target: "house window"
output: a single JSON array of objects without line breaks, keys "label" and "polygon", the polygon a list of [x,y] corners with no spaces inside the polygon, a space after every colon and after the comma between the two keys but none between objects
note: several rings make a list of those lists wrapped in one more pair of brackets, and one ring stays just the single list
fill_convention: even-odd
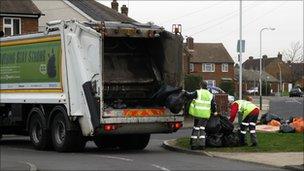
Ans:
[{"label": "house window", "polygon": [[222,64],[221,67],[222,72],[228,72],[228,64]]},{"label": "house window", "polygon": [[16,35],[21,34],[21,19],[19,18],[10,18],[4,17],[3,20],[3,31],[6,37],[7,36]]},{"label": "house window", "polygon": [[189,68],[190,68],[190,72],[194,72],[194,64],[192,63],[190,63]]},{"label": "house window", "polygon": [[207,86],[215,86],[216,84],[215,85],[215,80],[204,80],[207,82]]},{"label": "house window", "polygon": [[202,71],[205,72],[215,72],[215,65],[213,64],[203,64],[202,67]]}]

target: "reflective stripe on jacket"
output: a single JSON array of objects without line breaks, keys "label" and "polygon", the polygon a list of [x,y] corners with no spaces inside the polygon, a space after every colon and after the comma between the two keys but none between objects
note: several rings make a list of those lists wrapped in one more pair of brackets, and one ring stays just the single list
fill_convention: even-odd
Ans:
[{"label": "reflective stripe on jacket", "polygon": [[257,106],[251,102],[244,100],[238,100],[234,102],[238,104],[239,111],[242,115],[242,119],[243,121],[246,117],[247,116],[256,108],[257,108]]},{"label": "reflective stripe on jacket", "polygon": [[195,117],[202,118],[210,118],[211,112],[211,102],[213,98],[213,94],[208,91],[209,90],[203,89],[199,89],[201,90],[197,90],[197,99],[193,100],[190,105],[189,110],[189,114],[190,114]]}]

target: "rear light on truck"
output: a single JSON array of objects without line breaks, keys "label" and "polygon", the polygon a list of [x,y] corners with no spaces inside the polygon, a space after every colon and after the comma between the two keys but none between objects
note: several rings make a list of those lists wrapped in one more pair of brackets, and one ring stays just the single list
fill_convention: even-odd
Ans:
[{"label": "rear light on truck", "polygon": [[183,126],[181,122],[171,122],[167,124],[171,127],[172,130],[173,128],[173,131],[176,131]]},{"label": "rear light on truck", "polygon": [[103,127],[103,128],[105,132],[109,132],[114,130],[117,129],[117,125],[111,124],[105,124]]}]

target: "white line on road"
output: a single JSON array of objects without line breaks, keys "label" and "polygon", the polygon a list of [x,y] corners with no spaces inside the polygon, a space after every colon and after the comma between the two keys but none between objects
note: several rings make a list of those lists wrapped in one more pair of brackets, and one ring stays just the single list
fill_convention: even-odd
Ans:
[{"label": "white line on road", "polygon": [[[102,157],[110,159],[115,159],[120,160],[133,162],[133,159],[131,159],[120,157],[110,156],[104,155],[100,155],[100,157]],[[98,156],[99,156],[99,155],[98,154]]]},{"label": "white line on road", "polygon": [[36,165],[33,164],[29,162],[24,161],[24,162],[19,161],[21,162],[19,163],[23,163],[24,165],[24,163],[28,165],[29,165],[30,169],[30,171],[37,171],[37,169]]},{"label": "white line on road", "polygon": [[163,141],[165,140],[159,139],[150,139],[150,141]]},{"label": "white line on road", "polygon": [[152,164],[152,166],[157,168],[163,171],[170,171],[170,170],[164,167],[154,164]]},{"label": "white line on road", "polygon": [[286,103],[291,102],[291,103],[294,102],[299,104],[303,104],[301,102],[296,100],[297,99],[293,99],[285,101]]}]

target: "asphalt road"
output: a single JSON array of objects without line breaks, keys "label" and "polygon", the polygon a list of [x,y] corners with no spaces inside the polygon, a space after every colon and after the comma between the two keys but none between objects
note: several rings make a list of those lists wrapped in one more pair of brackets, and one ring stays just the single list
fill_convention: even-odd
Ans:
[{"label": "asphalt road", "polygon": [[302,97],[278,97],[276,98],[271,98],[270,100],[269,109],[269,113],[276,114],[280,116],[285,120],[289,118],[291,116],[304,116],[304,98]]},{"label": "asphalt road", "polygon": [[[60,153],[52,151],[38,151],[33,149],[29,140],[29,138],[20,136],[5,136],[1,142],[1,170],[23,168],[23,170],[30,166],[35,169],[40,170],[160,170],[164,171],[177,170],[278,170],[278,168],[249,163],[204,156],[168,151],[162,148],[161,145],[164,140],[172,139],[177,137],[189,135],[191,130],[189,129],[183,129],[173,134],[157,134],[153,135],[147,148],[142,151],[128,151],[98,150],[92,142],[87,143],[85,151],[80,153]],[[13,168],[9,167],[14,163]]]}]

